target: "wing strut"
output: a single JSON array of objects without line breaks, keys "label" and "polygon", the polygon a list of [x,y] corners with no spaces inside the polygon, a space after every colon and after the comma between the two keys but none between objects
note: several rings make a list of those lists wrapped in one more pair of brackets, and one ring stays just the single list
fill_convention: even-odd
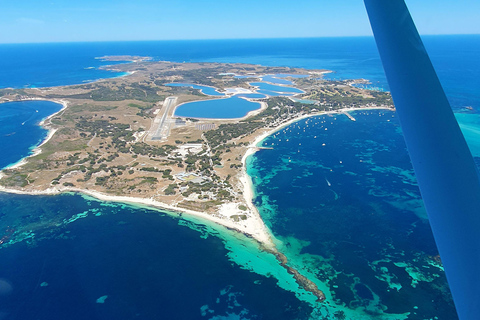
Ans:
[{"label": "wing strut", "polygon": [[404,0],[364,0],[377,45],[410,156],[429,218],[430,223],[443,264],[459,317],[463,320],[479,319],[480,311],[480,184],[479,173],[444,92],[407,8]]}]

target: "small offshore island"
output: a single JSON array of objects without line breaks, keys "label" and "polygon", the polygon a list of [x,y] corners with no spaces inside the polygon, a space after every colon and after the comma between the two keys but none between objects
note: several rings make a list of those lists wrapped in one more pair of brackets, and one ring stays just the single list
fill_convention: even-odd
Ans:
[{"label": "small offshore island", "polygon": [[[241,64],[203,63],[177,63],[153,61],[148,57],[126,56],[100,57],[107,61],[130,61],[130,63],[107,66],[105,69],[128,73],[127,76],[78,85],[44,88],[0,89],[0,102],[39,100],[49,100],[63,104],[64,108],[41,123],[49,132],[47,139],[26,159],[0,172],[0,191],[30,194],[55,194],[71,191],[84,193],[103,200],[136,203],[162,208],[178,214],[191,214],[241,232],[259,242],[263,250],[272,253],[304,289],[314,294],[320,302],[326,297],[314,283],[288,264],[286,256],[277,250],[272,236],[252,202],[253,193],[250,178],[245,171],[246,157],[257,151],[268,152],[269,148],[256,146],[265,137],[285,126],[306,117],[328,113],[342,113],[356,121],[347,111],[363,108],[394,108],[389,93],[365,90],[355,86],[365,80],[331,81],[323,79],[322,75],[329,71]],[[176,116],[176,109],[196,101],[219,100],[227,102],[231,98],[248,100],[255,108],[240,117],[223,118],[215,117]],[[35,229],[35,225],[10,226],[17,231],[1,239],[3,244],[13,241],[18,232]],[[209,87],[219,94],[204,94],[201,87]]]}]

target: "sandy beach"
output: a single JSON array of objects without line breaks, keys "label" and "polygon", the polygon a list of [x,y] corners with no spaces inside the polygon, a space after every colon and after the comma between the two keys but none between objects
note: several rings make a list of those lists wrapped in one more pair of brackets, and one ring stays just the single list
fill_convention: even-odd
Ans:
[{"label": "sandy beach", "polygon": [[[19,194],[42,195],[54,195],[66,192],[77,192],[89,195],[100,200],[107,201],[138,204],[165,210],[171,214],[186,214],[216,223],[242,233],[255,239],[266,248],[271,250],[275,250],[274,237],[263,221],[258,210],[252,202],[254,194],[253,185],[251,178],[247,173],[246,168],[246,159],[257,151],[256,145],[270,135],[293,123],[309,117],[328,114],[338,114],[351,111],[373,109],[386,109],[378,107],[372,107],[370,108],[347,108],[338,110],[305,115],[290,120],[272,129],[261,129],[259,133],[247,148],[242,158],[242,170],[240,174],[239,180],[242,185],[243,196],[249,210],[241,210],[239,207],[242,203],[227,203],[220,206],[218,212],[211,214],[177,207],[157,201],[152,198],[144,198],[124,196],[117,196],[109,195],[93,190],[88,190],[71,187],[55,186],[42,191],[26,191],[6,188],[0,185],[0,191]],[[52,138],[56,131],[48,126],[47,121],[68,107],[68,102],[63,100],[54,100],[52,101],[63,105],[62,109],[41,121],[40,125],[49,130],[47,137],[39,146],[34,149],[32,155],[21,160],[17,163],[7,168],[9,169],[18,168],[27,162],[29,158],[42,152],[41,147]],[[260,102],[261,108],[250,112],[244,117],[239,119],[243,119],[259,113],[267,108],[267,102]],[[233,216],[239,216],[244,214],[247,219],[234,221]],[[0,180],[4,175],[0,170]]]},{"label": "sandy beach", "polygon": [[[210,221],[242,233],[253,238],[266,247],[270,249],[274,248],[270,233],[264,224],[259,215],[247,215],[248,218],[238,223],[226,218],[239,213],[234,206],[222,206],[219,213],[215,215],[205,213],[176,207],[148,198],[142,198],[122,196],[117,196],[107,195],[96,191],[65,187],[52,187],[42,191],[25,191],[6,188],[0,185],[0,191],[15,194],[42,195],[56,195],[67,192],[77,192],[82,193],[103,201],[123,203],[138,204],[165,210],[170,214],[186,214],[198,217],[202,219]],[[0,178],[4,175],[0,171]]]}]

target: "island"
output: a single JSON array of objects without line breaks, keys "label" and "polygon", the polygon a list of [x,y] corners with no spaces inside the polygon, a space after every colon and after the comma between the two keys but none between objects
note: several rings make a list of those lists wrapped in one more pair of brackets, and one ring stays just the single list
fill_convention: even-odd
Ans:
[{"label": "island", "polygon": [[[273,254],[302,287],[323,301],[325,296],[314,283],[289,265],[287,257],[276,248],[274,239],[252,202],[253,195],[252,184],[245,167],[248,156],[257,151],[268,152],[269,147],[259,147],[259,142],[272,133],[302,118],[329,113],[343,113],[355,122],[349,111],[364,108],[393,108],[390,93],[361,89],[366,80],[330,81],[323,77],[329,70],[308,70],[299,68],[271,67],[233,63],[179,63],[153,60],[149,57],[127,56],[100,57],[104,61],[127,62],[103,67],[108,70],[124,72],[126,76],[77,85],[44,88],[0,89],[0,102],[38,100],[48,100],[61,103],[65,108],[40,123],[50,131],[47,139],[25,160],[0,172],[0,191],[30,194],[56,194],[70,191],[84,193],[102,200],[144,204],[165,209],[180,215],[187,214],[206,219],[242,233],[258,241],[262,249]],[[215,100],[227,105],[232,101],[249,101],[251,109],[240,117],[223,118],[176,115],[178,109],[192,102]]]}]

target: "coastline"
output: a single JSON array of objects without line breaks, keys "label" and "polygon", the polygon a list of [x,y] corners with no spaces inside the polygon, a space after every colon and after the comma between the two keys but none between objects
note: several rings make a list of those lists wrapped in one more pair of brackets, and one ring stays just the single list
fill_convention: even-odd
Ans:
[{"label": "coastline", "polygon": [[47,135],[43,141],[39,145],[34,147],[31,151],[31,154],[23,158],[17,162],[10,165],[0,170],[0,179],[2,179],[3,175],[1,171],[8,169],[15,169],[20,167],[27,163],[28,158],[38,155],[42,152],[41,147],[49,141],[53,136],[57,130],[57,129],[51,127],[45,123],[58,114],[64,111],[68,106],[69,102],[65,100],[55,100],[36,98],[32,98],[28,99],[24,99],[17,101],[4,101],[0,103],[16,102],[33,101],[47,101],[59,104],[63,106],[60,110],[48,116],[40,121],[38,125],[47,131]]},{"label": "coastline", "polygon": [[[192,210],[177,207],[170,205],[148,198],[108,195],[97,191],[70,187],[51,187],[41,191],[24,191],[0,186],[0,192],[19,194],[36,195],[56,195],[67,192],[76,192],[86,194],[103,201],[138,204],[144,205],[169,211],[175,213],[192,215],[215,223],[237,231],[256,240],[268,250],[276,251],[275,240],[274,236],[265,224],[258,210],[253,203],[254,191],[254,187],[251,177],[247,174],[246,162],[247,158],[256,152],[257,144],[269,136],[289,125],[306,118],[323,115],[340,113],[351,111],[375,109],[391,109],[384,107],[370,107],[366,108],[346,108],[337,110],[304,115],[290,120],[276,127],[269,130],[264,129],[250,144],[242,157],[242,169],[239,178],[240,183],[242,184],[243,196],[251,214],[244,220],[240,223],[229,219],[232,215],[240,213],[236,210],[236,203],[229,203],[221,206],[218,213],[214,215]],[[34,149],[34,153],[24,158],[17,163],[0,171],[0,180],[4,175],[2,171],[6,169],[14,169],[26,164],[29,158],[41,153],[41,146],[45,144],[54,134],[56,130],[45,125],[45,122],[68,107],[68,102],[63,100],[47,100],[53,102],[60,103],[64,106],[61,110],[44,119],[40,124],[49,131],[47,138],[38,146]],[[261,103],[266,109],[266,102]],[[259,109],[250,112],[261,112]]]},{"label": "coastline", "polygon": [[[107,195],[96,191],[76,188],[64,187],[51,187],[41,191],[24,191],[0,186],[0,192],[31,195],[56,195],[67,192],[76,192],[86,194],[103,201],[108,201],[122,203],[140,204],[169,211],[175,213],[192,215],[215,223],[234,230],[254,239],[267,249],[275,250],[275,246],[272,240],[272,236],[268,229],[264,224],[257,210],[251,210],[252,215],[241,223],[235,222],[229,218],[233,215],[238,213],[235,209],[225,205],[221,206],[217,216],[212,215],[197,211],[176,207],[148,198],[143,198],[123,196],[117,196]],[[5,176],[2,170],[11,169],[16,169],[26,164],[31,157],[41,154],[41,147],[49,141],[58,130],[49,126],[47,122],[68,107],[69,102],[65,100],[53,100],[37,98],[23,99],[19,101],[32,101],[36,100],[43,101],[48,101],[60,104],[63,106],[60,110],[52,114],[40,121],[38,125],[48,131],[47,136],[39,145],[32,149],[32,154],[28,155],[17,162],[0,170],[0,180]],[[246,116],[232,120],[242,119],[262,111],[267,108],[266,102],[259,102],[261,108],[249,112]],[[17,102],[15,101],[3,101],[6,102]]]},{"label": "coastline", "polygon": [[[253,238],[266,248],[271,250],[275,250],[275,246],[272,240],[272,236],[268,229],[264,224],[257,210],[251,210],[252,215],[248,216],[247,220],[244,220],[240,223],[230,219],[231,216],[239,213],[236,209],[235,203],[221,206],[216,216],[197,211],[172,206],[152,199],[135,197],[107,195],[97,191],[66,187],[51,187],[41,191],[25,191],[7,188],[0,186],[0,192],[33,195],[56,195],[67,192],[79,192],[93,197],[103,201],[109,201],[123,203],[139,204],[161,209],[176,213],[187,214],[198,217],[237,231],[245,235]],[[5,176],[2,170],[12,169],[16,169],[26,164],[29,158],[39,155],[42,152],[41,147],[49,141],[58,130],[49,126],[47,122],[68,107],[69,102],[65,100],[59,100],[34,98],[18,100],[20,101],[48,101],[60,104],[63,106],[60,110],[52,114],[40,121],[38,125],[47,130],[48,130],[47,136],[39,145],[32,149],[32,154],[28,155],[17,162],[0,170],[0,180]],[[258,102],[261,108],[248,112],[243,118],[227,119],[213,119],[216,120],[236,120],[243,119],[258,113],[266,109],[268,105],[264,102]],[[16,101],[4,101],[4,103],[9,102],[18,102]]]},{"label": "coastline", "polygon": [[[250,221],[246,221],[242,226],[236,223],[216,216],[197,211],[176,207],[148,198],[143,198],[123,196],[119,196],[107,195],[97,191],[66,187],[66,188],[51,187],[43,191],[25,191],[7,188],[0,186],[0,192],[28,195],[40,195],[51,196],[69,192],[76,192],[91,196],[102,201],[122,203],[139,204],[168,211],[168,213],[186,214],[210,221],[241,233],[256,240],[268,249],[273,249],[274,245],[270,236],[262,221],[260,224],[258,220]],[[228,216],[230,212],[224,212],[224,216]],[[0,171],[0,180],[3,175]],[[228,207],[223,210],[228,210]],[[253,218],[260,218],[259,216]],[[220,215],[222,213],[220,209]]]}]

